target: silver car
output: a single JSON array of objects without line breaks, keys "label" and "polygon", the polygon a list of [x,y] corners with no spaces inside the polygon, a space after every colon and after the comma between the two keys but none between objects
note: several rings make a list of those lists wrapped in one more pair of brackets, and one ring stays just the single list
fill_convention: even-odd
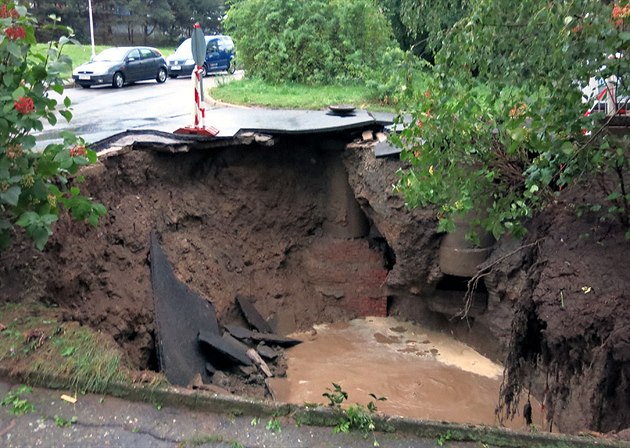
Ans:
[{"label": "silver car", "polygon": [[166,61],[158,49],[148,47],[115,47],[104,50],[87,63],[79,66],[72,72],[75,83],[85,88],[100,85],[111,85],[115,88],[120,88],[127,84],[138,81],[154,79],[159,83],[164,83],[168,76]]}]

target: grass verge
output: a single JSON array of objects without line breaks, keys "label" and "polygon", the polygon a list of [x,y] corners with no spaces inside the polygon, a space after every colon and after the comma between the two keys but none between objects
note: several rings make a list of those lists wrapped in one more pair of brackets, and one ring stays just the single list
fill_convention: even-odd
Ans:
[{"label": "grass verge", "polygon": [[267,83],[259,79],[245,79],[221,84],[214,88],[210,89],[210,95],[216,100],[232,104],[261,106],[275,108],[314,109],[323,109],[332,104],[351,104],[359,108],[374,110],[390,110],[382,104],[371,89],[360,85],[336,85],[312,86],[290,83],[276,85]]},{"label": "grass verge", "polygon": [[0,333],[0,365],[18,374],[51,376],[67,379],[66,387],[83,392],[101,393],[107,390],[109,383],[134,383],[134,376],[131,370],[124,364],[122,356],[114,342],[105,336],[75,322],[59,322],[57,309],[31,304],[6,304],[0,306],[1,323],[5,328]]}]

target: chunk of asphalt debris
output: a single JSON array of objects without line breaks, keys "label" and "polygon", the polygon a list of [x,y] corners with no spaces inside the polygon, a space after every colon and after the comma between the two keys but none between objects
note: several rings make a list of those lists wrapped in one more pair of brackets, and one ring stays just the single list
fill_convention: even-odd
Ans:
[{"label": "chunk of asphalt debris", "polygon": [[225,327],[231,335],[241,340],[246,339],[250,339],[256,341],[261,341],[273,345],[278,345],[284,347],[291,347],[301,343],[302,341],[277,335],[272,333],[267,333],[265,334],[251,331],[238,326],[228,325]]},{"label": "chunk of asphalt debris", "polygon": [[225,326],[226,330],[233,336],[236,338],[241,340],[248,339],[253,335],[253,332],[245,328],[239,326],[231,325],[227,325],[229,326]]},{"label": "chunk of asphalt debris", "polygon": [[258,370],[256,366],[239,366],[239,370],[244,376],[248,377],[254,375],[258,373]]},{"label": "chunk of asphalt debris", "polygon": [[269,347],[262,343],[260,343],[257,347],[256,349],[260,356],[268,360],[272,360],[277,358],[280,354],[279,352]]},{"label": "chunk of asphalt debris", "polygon": [[193,378],[189,384],[189,388],[206,391],[209,392],[220,395],[231,395],[231,393],[225,389],[213,384],[205,384],[202,379],[200,374],[198,372]]},{"label": "chunk of asphalt debris", "polygon": [[248,298],[241,296],[236,295],[236,299],[243,314],[248,323],[255,329],[262,333],[271,333],[272,329],[255,307],[252,300]]},{"label": "chunk of asphalt debris", "polygon": [[226,344],[238,351],[247,352],[250,348],[251,347],[247,345],[235,338],[228,332],[224,332],[222,338]]},{"label": "chunk of asphalt debris", "polygon": [[195,373],[200,373],[206,383],[210,378],[205,371],[206,358],[197,343],[197,330],[201,329],[219,335],[219,328],[214,308],[208,299],[200,296],[179,280],[173,272],[173,267],[160,243],[158,233],[150,232],[150,255],[151,281],[155,319],[155,336],[159,367],[171,384],[182,386],[188,385]]},{"label": "chunk of asphalt debris", "polygon": [[210,348],[214,354],[216,354],[236,363],[248,366],[248,365],[252,365],[252,362],[246,354],[246,352],[235,347],[225,342],[225,340],[212,332],[201,330],[198,334],[198,340],[204,347],[204,345]]}]

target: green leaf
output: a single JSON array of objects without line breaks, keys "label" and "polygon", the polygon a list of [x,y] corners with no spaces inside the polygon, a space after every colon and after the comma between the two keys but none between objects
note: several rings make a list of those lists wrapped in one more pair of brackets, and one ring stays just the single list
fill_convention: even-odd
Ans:
[{"label": "green leaf", "polygon": [[0,200],[7,204],[14,206],[17,206],[20,196],[22,190],[20,186],[14,185],[9,188],[4,192],[0,193]]},{"label": "green leaf", "polygon": [[33,240],[37,249],[41,251],[43,250],[52,232],[49,227],[42,227],[38,226],[32,229],[28,229],[28,234]]},{"label": "green leaf", "polygon": [[53,91],[60,95],[62,94],[64,90],[64,86],[61,84],[52,84],[50,87]]},{"label": "green leaf", "polygon": [[14,90],[14,91],[12,94],[12,96],[13,100],[17,101],[20,98],[24,96],[25,96],[26,92],[24,88],[24,87],[21,86]]},{"label": "green leaf", "polygon": [[567,155],[571,155],[573,153],[574,149],[574,147],[572,143],[567,141],[565,141],[561,146],[560,150],[565,154]]},{"label": "green leaf", "polygon": [[93,164],[97,162],[98,157],[96,151],[88,149],[87,152],[86,156],[89,161],[89,162]]},{"label": "green leaf", "polygon": [[24,212],[16,222],[16,226],[17,225],[24,228],[31,226],[35,223],[39,221],[39,216],[37,213],[30,211],[26,211],[28,212]]},{"label": "green leaf", "polygon": [[60,110],[59,113],[61,115],[66,119],[66,121],[70,122],[72,118],[72,112],[68,110]]}]

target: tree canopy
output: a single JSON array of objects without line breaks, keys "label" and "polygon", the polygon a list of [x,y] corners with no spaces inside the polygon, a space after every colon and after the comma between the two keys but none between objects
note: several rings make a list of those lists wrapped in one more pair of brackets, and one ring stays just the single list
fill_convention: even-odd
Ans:
[{"label": "tree canopy", "polygon": [[[199,22],[206,34],[216,34],[222,31],[222,21],[226,11],[225,0],[101,0],[92,2],[95,36],[98,43],[110,44],[115,43],[174,43],[189,35],[192,24]],[[80,42],[90,41],[89,26],[88,1],[82,0],[68,0],[61,2],[46,0],[37,0],[32,3],[31,8],[35,16],[43,22],[51,13],[60,18],[62,24],[72,28]],[[40,38],[46,39],[54,36],[45,35],[43,31],[39,31]]]}]

